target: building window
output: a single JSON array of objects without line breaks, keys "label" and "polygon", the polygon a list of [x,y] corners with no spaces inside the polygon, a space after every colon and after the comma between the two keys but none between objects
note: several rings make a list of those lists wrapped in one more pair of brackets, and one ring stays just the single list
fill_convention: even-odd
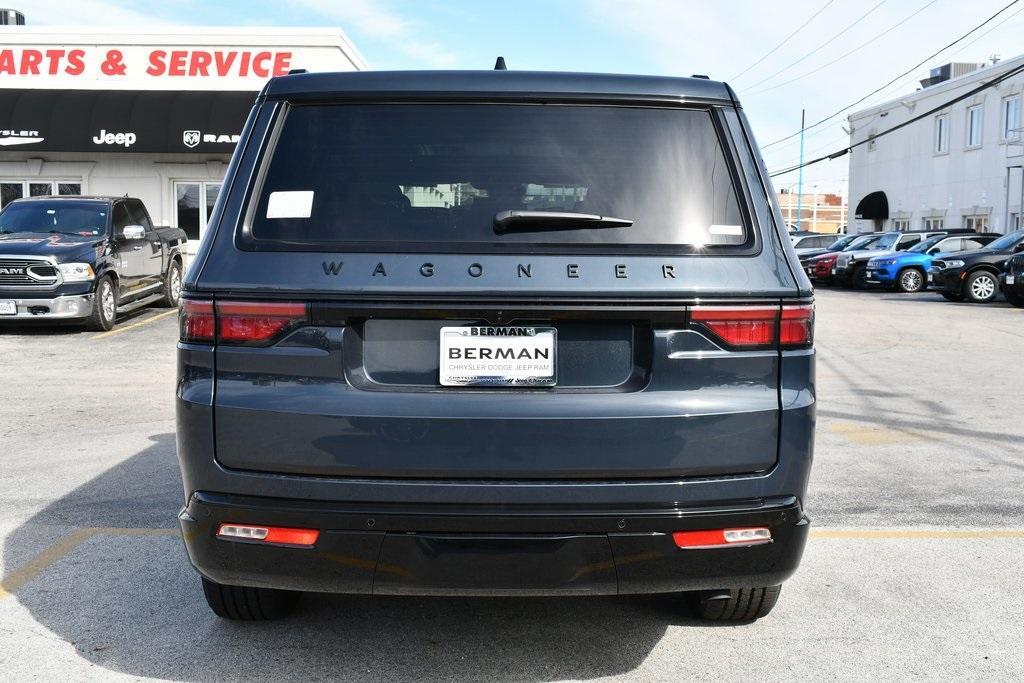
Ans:
[{"label": "building window", "polygon": [[949,120],[948,113],[935,117],[935,134],[934,147],[935,153],[939,154],[948,152],[949,140]]},{"label": "building window", "polygon": [[34,180],[13,179],[9,180],[0,180],[0,210],[11,201],[26,197],[33,197],[59,195],[76,195],[81,194],[82,183],[77,180]]},{"label": "building window", "polygon": [[176,201],[175,225],[185,231],[189,241],[198,241],[205,232],[207,225],[221,187],[221,182],[182,181],[174,183]]},{"label": "building window", "polygon": [[985,232],[988,228],[988,216],[976,215],[978,216],[965,216],[963,222],[964,228],[977,232]]},{"label": "building window", "polygon": [[983,110],[981,106],[970,107],[967,112],[967,134],[966,147],[971,148],[981,147],[982,142],[982,126]]},{"label": "building window", "polygon": [[1017,140],[1020,136],[1020,117],[1021,99],[1019,95],[1014,97],[1008,98],[1003,101],[1003,134],[1002,136],[1004,140]]},{"label": "building window", "polygon": [[893,229],[899,231],[906,231],[910,229],[910,219],[906,218],[902,219],[892,219],[892,225]]},{"label": "building window", "polygon": [[940,217],[935,218],[923,218],[923,229],[927,231],[940,230],[944,228],[944,218]]}]

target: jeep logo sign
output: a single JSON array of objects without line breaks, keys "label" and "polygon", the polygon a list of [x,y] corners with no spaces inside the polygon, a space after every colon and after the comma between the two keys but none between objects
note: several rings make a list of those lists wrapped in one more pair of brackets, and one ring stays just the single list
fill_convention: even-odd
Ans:
[{"label": "jeep logo sign", "polygon": [[193,148],[199,145],[201,133],[197,130],[187,130],[183,132],[183,142],[186,147]]}]

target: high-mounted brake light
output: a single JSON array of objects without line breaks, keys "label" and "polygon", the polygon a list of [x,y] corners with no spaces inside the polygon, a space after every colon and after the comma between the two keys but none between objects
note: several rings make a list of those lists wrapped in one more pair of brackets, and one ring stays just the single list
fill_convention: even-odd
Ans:
[{"label": "high-mounted brake light", "polygon": [[680,549],[702,549],[722,547],[745,547],[764,544],[772,542],[771,530],[765,527],[753,527],[751,528],[736,528],[689,531],[678,531],[673,533],[673,540]]},{"label": "high-mounted brake light", "polygon": [[312,547],[318,539],[319,531],[315,529],[258,526],[237,524],[220,524],[217,533],[217,537],[226,540],[249,541],[272,544]]},{"label": "high-mounted brake light", "polygon": [[813,305],[785,305],[781,306],[700,306],[690,309],[690,324],[709,333],[728,346],[744,350],[767,349],[780,345],[784,348],[797,348],[810,346],[813,340]]},{"label": "high-mounted brake light", "polygon": [[288,329],[308,320],[308,309],[306,303],[288,302],[222,301],[216,302],[186,299],[182,301],[179,317],[180,337],[182,341],[211,343],[215,341],[227,344],[261,344],[272,340]]}]

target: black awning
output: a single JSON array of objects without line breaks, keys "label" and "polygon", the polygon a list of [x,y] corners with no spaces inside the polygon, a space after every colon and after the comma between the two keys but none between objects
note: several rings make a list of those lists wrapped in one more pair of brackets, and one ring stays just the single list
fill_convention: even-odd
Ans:
[{"label": "black awning", "polygon": [[884,191],[875,191],[862,198],[857,205],[854,215],[856,219],[879,219],[884,220],[889,218],[889,209],[887,197]]},{"label": "black awning", "polygon": [[253,92],[181,91],[155,91],[15,89],[0,89],[0,152],[15,151],[198,153],[231,153],[257,94]]}]

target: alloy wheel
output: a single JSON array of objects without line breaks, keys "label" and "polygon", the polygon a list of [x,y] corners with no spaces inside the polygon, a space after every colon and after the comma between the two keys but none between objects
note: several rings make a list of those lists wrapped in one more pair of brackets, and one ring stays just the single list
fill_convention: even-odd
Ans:
[{"label": "alloy wheel", "polygon": [[103,315],[106,320],[113,320],[116,313],[116,304],[113,289],[109,281],[104,281],[101,287],[100,300]]},{"label": "alloy wheel", "polygon": [[181,292],[181,273],[180,268],[175,267],[172,271],[170,282],[170,294],[172,302],[176,303],[179,301]]},{"label": "alloy wheel", "polygon": [[982,275],[975,278],[971,285],[971,292],[973,297],[978,300],[986,300],[994,295],[996,288],[995,280],[990,275]]},{"label": "alloy wheel", "polygon": [[922,288],[923,280],[921,273],[918,270],[910,269],[903,272],[900,279],[902,289],[907,292],[917,292]]}]

